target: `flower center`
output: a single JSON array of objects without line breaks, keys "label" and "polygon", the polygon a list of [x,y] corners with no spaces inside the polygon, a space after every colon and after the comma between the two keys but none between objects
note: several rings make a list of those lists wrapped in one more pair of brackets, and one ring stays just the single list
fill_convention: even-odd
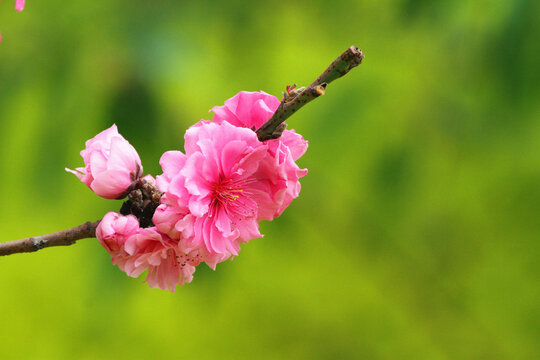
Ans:
[{"label": "flower center", "polygon": [[250,188],[249,185],[255,182],[255,179],[243,179],[237,180],[220,178],[212,187],[212,207],[216,210],[220,208],[225,210],[228,214],[241,220],[255,217],[257,212],[257,203],[252,198],[253,193]]}]

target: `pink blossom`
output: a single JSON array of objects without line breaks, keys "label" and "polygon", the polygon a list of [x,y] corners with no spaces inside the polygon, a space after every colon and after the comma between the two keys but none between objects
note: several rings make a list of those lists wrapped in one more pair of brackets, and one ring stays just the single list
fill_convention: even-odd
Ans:
[{"label": "pink blossom", "polygon": [[280,104],[280,100],[276,97],[261,91],[255,92],[241,91],[230,99],[226,100],[224,106],[216,106],[211,109],[214,113],[213,121],[219,123],[226,121],[237,127],[258,128],[271,117]]},{"label": "pink blossom", "polygon": [[267,141],[269,153],[273,161],[271,167],[268,171],[274,171],[278,173],[279,178],[283,179],[286,183],[285,189],[279,193],[273,201],[278,205],[274,214],[264,218],[269,220],[282,214],[282,213],[299,194],[301,189],[301,185],[299,179],[308,173],[308,169],[301,169],[294,161],[304,154],[307,148],[307,142],[298,134],[293,130],[286,130],[279,139],[276,139]]},{"label": "pink blossom", "polygon": [[179,245],[185,252],[198,255],[212,267],[229,257],[238,255],[240,244],[254,238],[262,237],[259,231],[258,221],[262,219],[270,219],[279,211],[282,204],[287,185],[287,179],[282,177],[283,173],[274,167],[275,159],[269,155],[267,145],[259,142],[254,132],[250,129],[234,126],[225,121],[219,124],[202,121],[193,126],[186,132],[185,141],[186,156],[178,151],[164,153],[160,161],[164,174],[157,177],[157,187],[165,193],[161,205],[154,215],[154,222],[158,229],[179,240]]},{"label": "pink blossom", "polygon": [[217,264],[232,256],[228,253],[217,253],[207,248],[202,240],[203,234],[196,237],[194,232],[196,231],[195,224],[201,222],[197,218],[188,211],[180,210],[178,206],[172,205],[167,199],[165,195],[161,200],[165,203],[160,205],[154,214],[153,221],[156,225],[156,229],[161,233],[164,234],[177,241],[177,247],[179,251],[193,258],[201,259],[207,263],[211,268],[215,269]]},{"label": "pink blossom", "polygon": [[[153,217],[153,222],[158,230],[162,233],[178,241],[178,246],[181,251],[192,256],[197,256],[203,258],[213,269],[220,262],[225,260],[229,255],[225,254],[218,254],[207,250],[203,243],[197,237],[197,242],[194,241],[194,225],[197,218],[189,211],[189,198],[191,195],[185,187],[185,176],[180,173],[185,164],[186,156],[179,151],[168,151],[161,156],[160,163],[164,172],[162,175],[156,177],[156,182],[159,190],[165,193],[161,199],[162,204],[156,210]],[[174,179],[174,186],[169,186],[173,179]]]},{"label": "pink blossom", "polygon": [[[187,209],[178,206],[175,201],[176,206],[174,207],[165,204],[172,204],[167,198],[165,194],[162,198],[163,204],[157,208],[153,216],[153,221],[158,231],[174,239],[191,238],[193,234],[193,226],[192,226],[194,219]],[[187,249],[188,252],[193,249]]]},{"label": "pink blossom", "polygon": [[[274,163],[268,171],[279,171],[281,177],[286,179],[287,186],[284,191],[276,195],[273,201],[280,203],[274,214],[261,217],[270,220],[274,217],[279,216],[284,210],[299,194],[301,186],[298,180],[307,174],[307,170],[299,168],[296,162],[307,150],[308,142],[300,135],[292,130],[285,130],[280,138],[266,141],[270,155],[274,158]],[[256,129],[263,125],[273,114],[280,104],[279,98],[263,92],[252,92],[242,91],[225,102],[224,106],[217,106],[211,109],[215,114],[212,121],[218,123],[226,121],[236,126]]]},{"label": "pink blossom", "polygon": [[181,285],[192,281],[195,268],[200,262],[199,258],[189,256],[178,249],[176,242],[166,236],[159,233],[155,227],[149,228],[141,228],[138,233],[128,238],[123,249],[130,255],[126,257],[124,262],[118,264],[119,268],[126,272],[127,276],[137,277],[148,268],[148,274],[146,280],[151,288],[169,289],[174,292],[176,285]]},{"label": "pink blossom", "polygon": [[84,168],[76,168],[76,171],[72,170],[66,168],[66,171],[73,173],[84,183],[92,189],[99,196],[109,199],[119,199],[126,196],[130,188],[142,175],[142,167],[140,158],[133,146],[118,133],[116,125],[113,125],[86,142],[86,148],[80,152],[85,164]]},{"label": "pink blossom", "polygon": [[16,0],[15,3],[15,9],[20,12],[23,11],[23,10],[25,6],[25,0]]},{"label": "pink blossom", "polygon": [[122,257],[126,255],[125,251],[123,250],[125,242],[129,237],[136,234],[139,230],[139,222],[133,215],[123,216],[114,212],[108,212],[100,222],[96,230],[96,237],[104,248],[110,253],[112,258],[118,257],[118,256]]},{"label": "pink blossom", "polygon": [[96,230],[96,235],[99,241],[110,254],[112,263],[116,265],[129,276],[138,277],[143,271],[148,270],[147,281],[150,287],[155,288],[167,289],[174,291],[176,286],[192,281],[194,271],[196,266],[200,263],[200,259],[188,255],[178,250],[177,242],[159,233],[155,227],[145,228],[140,228],[137,220],[133,215],[124,216],[110,211],[104,217]]}]

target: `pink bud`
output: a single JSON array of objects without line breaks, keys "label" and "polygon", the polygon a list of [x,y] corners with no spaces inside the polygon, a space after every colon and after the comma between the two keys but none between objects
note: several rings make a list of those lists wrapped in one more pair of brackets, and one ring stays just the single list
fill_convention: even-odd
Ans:
[{"label": "pink bud", "polygon": [[25,5],[25,0],[16,0],[15,3],[15,9],[20,12],[24,9]]},{"label": "pink bud", "polygon": [[96,236],[101,244],[112,256],[121,255],[125,242],[127,238],[137,233],[139,229],[139,224],[137,220],[133,215],[123,216],[114,212],[108,212],[101,221],[96,230]]},{"label": "pink bud", "polygon": [[114,125],[110,128],[105,130],[86,142],[86,148],[80,152],[85,164],[85,168],[77,168],[73,170],[66,168],[66,171],[73,173],[84,183],[88,186],[98,195],[104,198],[111,199],[120,199],[126,196],[130,186],[142,176],[142,167],[140,158],[133,146],[118,133],[116,125]]}]

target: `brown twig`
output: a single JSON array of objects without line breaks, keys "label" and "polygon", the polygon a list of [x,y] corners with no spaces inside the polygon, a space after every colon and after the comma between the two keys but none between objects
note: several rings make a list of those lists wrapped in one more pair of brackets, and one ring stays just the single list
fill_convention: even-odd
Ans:
[{"label": "brown twig", "polygon": [[283,122],[303,106],[312,100],[324,94],[327,85],[331,82],[345,75],[353,68],[359,65],[364,58],[363,52],[355,46],[351,46],[337,58],[330,65],[310,86],[294,93],[290,96],[285,96],[283,100],[271,118],[260,127],[256,132],[259,140],[263,141],[280,137],[284,129]]},{"label": "brown twig", "polygon": [[64,230],[49,234],[27,238],[23,239],[0,243],[0,256],[8,255],[18,253],[34,252],[47,247],[56,246],[66,246],[74,244],[76,240],[95,237],[95,234],[99,221],[94,222],[86,222],[86,223],[73,228]]}]

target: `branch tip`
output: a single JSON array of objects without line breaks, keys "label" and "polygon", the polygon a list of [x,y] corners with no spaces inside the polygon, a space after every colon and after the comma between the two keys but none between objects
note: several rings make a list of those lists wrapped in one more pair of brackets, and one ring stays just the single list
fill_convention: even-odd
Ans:
[{"label": "branch tip", "polygon": [[296,84],[292,86],[287,86],[286,90],[283,94],[283,99],[277,109],[269,120],[264,123],[256,132],[259,140],[263,141],[276,138],[275,136],[280,132],[277,129],[279,125],[284,123],[285,120],[310,101],[324,94],[326,88],[329,83],[343,76],[355,67],[361,64],[364,57],[363,51],[353,45],[346,50],[337,58],[328,67],[309,87],[296,89]]}]

